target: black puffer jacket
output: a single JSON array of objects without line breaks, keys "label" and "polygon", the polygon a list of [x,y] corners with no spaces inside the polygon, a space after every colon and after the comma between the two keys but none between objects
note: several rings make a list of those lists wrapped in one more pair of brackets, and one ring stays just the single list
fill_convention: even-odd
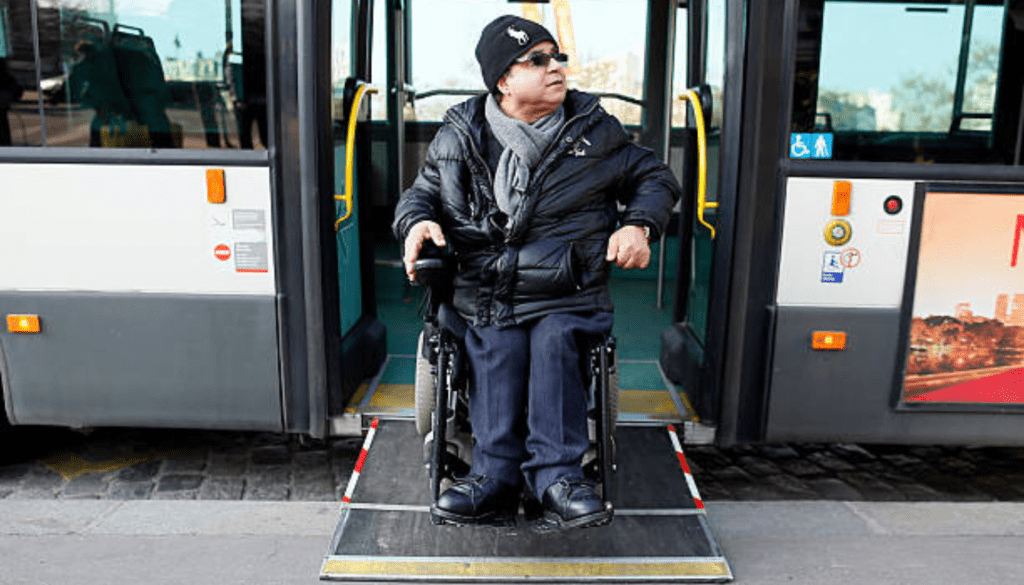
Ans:
[{"label": "black puffer jacket", "polygon": [[[607,285],[610,267],[605,260],[608,239],[619,223],[650,226],[653,239],[664,230],[681,189],[671,171],[649,150],[633,144],[618,120],[604,111],[596,97],[570,89],[565,100],[566,123],[531,173],[531,181],[509,232],[504,229],[506,217],[495,205],[491,173],[481,153],[485,96],[476,97],[451,108],[427,152],[425,163],[413,185],[403,194],[397,206],[393,230],[401,243],[419,220],[438,221],[458,261],[453,303],[459,314],[476,325],[512,326],[546,314],[560,312],[609,311],[613,309]],[[626,206],[620,215],[616,200]]]}]

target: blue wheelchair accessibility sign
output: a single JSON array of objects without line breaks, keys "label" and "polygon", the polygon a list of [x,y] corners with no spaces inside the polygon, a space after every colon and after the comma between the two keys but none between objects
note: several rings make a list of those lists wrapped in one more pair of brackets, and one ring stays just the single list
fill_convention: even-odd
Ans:
[{"label": "blue wheelchair accessibility sign", "polygon": [[829,133],[791,133],[790,152],[790,158],[797,159],[832,159],[833,134]]},{"label": "blue wheelchair accessibility sign", "polygon": [[824,254],[821,278],[821,282],[826,283],[842,283],[844,274],[844,266],[841,261],[840,253],[829,251]]}]

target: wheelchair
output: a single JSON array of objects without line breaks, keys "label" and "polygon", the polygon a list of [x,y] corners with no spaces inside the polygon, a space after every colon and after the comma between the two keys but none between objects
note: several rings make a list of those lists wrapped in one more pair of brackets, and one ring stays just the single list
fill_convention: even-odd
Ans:
[{"label": "wheelchair", "polygon": [[[421,312],[425,327],[419,337],[416,355],[414,404],[416,430],[423,439],[423,455],[430,477],[431,503],[435,506],[441,493],[458,479],[469,474],[473,449],[472,430],[468,414],[468,400],[471,377],[463,343],[468,325],[451,305],[454,269],[452,257],[441,254],[435,246],[427,243],[414,265],[417,283],[425,288]],[[584,379],[589,389],[588,406],[588,428],[591,446],[583,460],[584,475],[597,483],[606,506],[612,501],[615,452],[614,432],[618,413],[619,375],[617,366],[615,338],[609,333],[591,340],[585,353]],[[537,519],[540,510],[530,510],[524,505],[526,519]],[[431,514],[431,521],[436,525],[445,521]]]}]

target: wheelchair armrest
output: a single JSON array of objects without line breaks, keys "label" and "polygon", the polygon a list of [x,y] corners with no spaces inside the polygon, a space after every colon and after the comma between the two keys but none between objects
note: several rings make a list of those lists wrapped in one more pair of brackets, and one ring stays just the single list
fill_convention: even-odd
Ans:
[{"label": "wheelchair armrest", "polygon": [[414,262],[415,281],[420,285],[437,290],[443,290],[450,285],[453,277],[453,260],[448,257],[428,257],[419,259]]}]

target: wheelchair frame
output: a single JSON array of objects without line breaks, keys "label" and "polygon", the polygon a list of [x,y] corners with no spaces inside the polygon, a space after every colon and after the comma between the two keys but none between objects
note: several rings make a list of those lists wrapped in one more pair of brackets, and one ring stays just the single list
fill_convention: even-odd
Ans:
[{"label": "wheelchair frame", "polygon": [[[424,312],[425,329],[416,360],[429,359],[433,384],[433,407],[429,431],[425,434],[425,454],[430,472],[431,502],[435,506],[442,491],[443,482],[469,473],[469,464],[450,450],[449,443],[455,446],[454,436],[457,431],[448,426],[459,424],[459,393],[469,382],[462,351],[462,340],[465,324],[446,301],[450,296],[445,289],[451,282],[451,268],[443,258],[423,258],[414,263],[417,280],[425,287]],[[596,459],[587,465],[596,474],[605,506],[613,500],[614,447],[615,409],[611,407],[613,392],[617,393],[619,388],[612,388],[615,370],[616,339],[610,333],[591,345],[588,354],[589,385],[594,404]],[[420,396],[428,394],[419,386],[422,382],[418,364],[415,396],[417,417],[421,412]],[[441,522],[432,515],[432,523]]]}]

